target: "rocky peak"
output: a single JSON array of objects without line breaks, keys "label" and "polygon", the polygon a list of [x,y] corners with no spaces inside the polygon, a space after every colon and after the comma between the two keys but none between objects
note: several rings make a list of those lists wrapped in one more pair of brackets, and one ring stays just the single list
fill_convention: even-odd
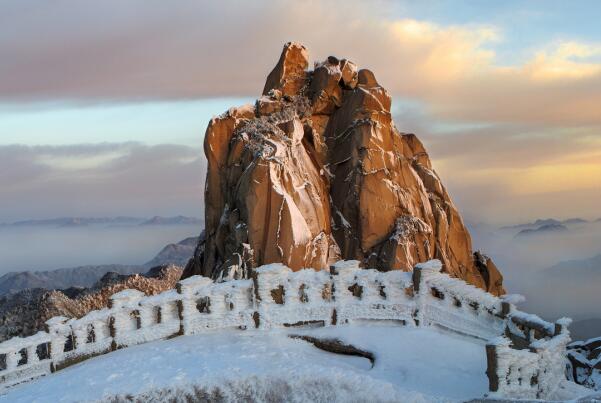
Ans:
[{"label": "rocky peak", "polygon": [[263,95],[267,95],[274,90],[280,91],[282,95],[291,96],[296,95],[305,84],[307,75],[307,69],[309,65],[309,58],[307,49],[301,44],[295,42],[291,42],[286,44],[278,62],[267,78],[265,86],[263,91]]},{"label": "rocky peak", "polygon": [[197,274],[218,278],[248,278],[254,267],[279,261],[296,270],[306,267],[325,269],[338,259],[357,259],[366,267],[382,270],[411,270],[415,264],[432,259],[441,259],[447,272],[495,294],[504,294],[501,275],[490,259],[482,255],[473,255],[470,236],[457,210],[432,166],[424,147],[416,136],[399,132],[391,119],[391,96],[378,82],[373,71],[358,68],[352,61],[331,56],[308,71],[309,60],[307,48],[297,43],[288,43],[267,79],[262,95],[255,104],[234,108],[211,120],[206,132],[204,146],[208,162],[206,189],[205,236],[185,270],[184,277]]}]

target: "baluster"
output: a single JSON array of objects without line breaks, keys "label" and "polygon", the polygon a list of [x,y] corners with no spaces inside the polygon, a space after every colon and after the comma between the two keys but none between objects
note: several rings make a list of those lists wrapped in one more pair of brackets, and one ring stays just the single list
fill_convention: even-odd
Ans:
[{"label": "baluster", "polygon": [[18,351],[12,351],[7,353],[6,356],[6,368],[7,372],[9,372],[14,371],[17,367],[18,361],[19,361],[21,357],[20,352],[19,354],[20,349],[16,350]]},{"label": "baluster", "polygon": [[27,365],[31,365],[35,364],[39,362],[39,358],[37,355],[37,345],[31,345],[26,348],[27,354]]}]

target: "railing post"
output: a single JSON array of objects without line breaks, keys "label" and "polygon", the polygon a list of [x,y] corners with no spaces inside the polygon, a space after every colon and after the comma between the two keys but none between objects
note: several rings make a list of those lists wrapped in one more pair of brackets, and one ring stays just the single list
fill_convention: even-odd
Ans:
[{"label": "railing post", "polygon": [[37,345],[32,345],[27,348],[27,363],[30,364],[35,364],[39,362],[39,358],[37,355]]},{"label": "railing post", "polygon": [[20,358],[19,353],[19,351],[12,351],[6,354],[6,371],[7,373],[12,371],[17,368],[17,364]]},{"label": "railing post", "polygon": [[498,348],[502,346],[508,347],[509,341],[504,337],[501,336],[497,338],[492,340],[487,343],[485,349],[486,349],[487,367],[486,374],[488,378],[489,382],[489,392],[498,392],[500,384],[499,371]]},{"label": "railing post", "polygon": [[254,278],[255,296],[257,303],[253,317],[256,328],[268,328],[272,325],[269,319],[269,311],[285,304],[286,298],[290,298],[288,287],[288,277],[292,271],[285,265],[278,263],[274,263],[258,267],[254,272]]},{"label": "railing post", "polygon": [[564,317],[559,319],[555,322],[554,335],[555,336],[568,332],[568,328],[571,323],[572,323],[572,319],[570,318]]},{"label": "railing post", "polygon": [[49,350],[51,362],[51,371],[54,372],[58,364],[60,364],[61,358],[64,354],[64,349],[66,340],[66,336],[70,331],[70,327],[66,324],[69,320],[69,318],[62,316],[56,316],[45,322],[47,332],[49,333],[51,341],[50,340]]},{"label": "railing post", "polygon": [[420,263],[415,266],[413,270],[413,284],[414,290],[416,294],[422,294],[428,291],[426,286],[428,278],[434,276],[439,273],[442,269],[442,264],[439,259],[434,259],[424,263]]},{"label": "railing post", "polygon": [[195,308],[194,293],[200,288],[207,287],[213,283],[211,279],[203,276],[195,275],[180,281],[176,285],[177,293],[181,295],[181,299],[177,301],[178,308],[178,312],[180,323],[180,328],[179,335],[192,334],[193,330],[186,319],[191,318],[192,313]]},{"label": "railing post", "polygon": [[416,310],[414,313],[414,320],[416,325],[419,326],[424,323],[424,310],[426,302],[424,301],[424,297],[429,292],[427,283],[429,278],[437,275],[442,270],[442,264],[439,260],[435,259],[426,262],[417,264],[413,269],[412,277],[414,293],[416,304]]},{"label": "railing post", "polygon": [[127,322],[133,320],[130,316],[131,311],[127,312],[127,308],[131,309],[136,307],[145,294],[143,292],[133,289],[126,289],[112,295],[109,299],[109,308],[112,312],[111,319],[109,322],[110,332],[113,338],[113,342],[111,347],[112,351],[123,346],[127,343],[119,342],[119,338],[124,335],[125,332],[130,331],[127,327]]},{"label": "railing post", "polygon": [[486,350],[487,366],[486,374],[488,379],[489,387],[489,392],[497,392],[499,388],[499,378],[497,369],[497,349],[496,345],[488,344],[485,347]]}]

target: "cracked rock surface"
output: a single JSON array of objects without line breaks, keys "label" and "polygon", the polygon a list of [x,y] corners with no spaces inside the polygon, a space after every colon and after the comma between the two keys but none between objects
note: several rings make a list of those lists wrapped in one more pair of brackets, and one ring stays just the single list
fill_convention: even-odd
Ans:
[{"label": "cracked rock surface", "polygon": [[415,135],[402,133],[394,125],[391,115],[391,98],[370,70],[360,69],[351,61],[331,56],[308,71],[309,53],[303,45],[291,42],[286,44],[277,64],[268,76],[262,95],[254,104],[234,108],[211,120],[206,131],[204,146],[208,167],[205,195],[205,238],[200,241],[193,259],[187,264],[183,277],[198,274],[214,278],[248,278],[254,267],[279,261],[296,270],[306,267],[325,269],[339,259],[358,259],[365,268],[410,271],[415,264],[432,259],[440,259],[446,272],[497,295],[504,294],[501,275],[490,258],[472,251],[471,239],[459,213],[433,167],[423,145]]}]

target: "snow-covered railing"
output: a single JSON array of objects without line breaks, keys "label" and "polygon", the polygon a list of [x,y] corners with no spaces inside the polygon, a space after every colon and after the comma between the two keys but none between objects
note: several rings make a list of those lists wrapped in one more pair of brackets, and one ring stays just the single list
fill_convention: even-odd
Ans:
[{"label": "snow-covered railing", "polygon": [[[488,342],[486,347],[488,367],[489,388],[493,396],[497,396],[530,399],[544,399],[552,394],[566,378],[566,346],[571,341],[567,327],[569,320],[560,320],[556,324],[554,333],[542,335],[538,338],[531,337],[526,348],[520,348],[513,342],[511,337],[501,336]],[[507,329],[506,333],[512,331]],[[531,331],[531,335],[535,332]]]},{"label": "snow-covered railing", "polygon": [[419,321],[425,325],[436,325],[472,336],[487,340],[502,334],[505,326],[505,318],[504,309],[508,309],[501,299],[461,280],[440,272],[442,266],[439,260],[434,260],[417,265],[412,273],[420,308],[417,317]]},{"label": "snow-covered railing", "polygon": [[260,328],[269,328],[275,326],[291,326],[307,324],[333,325],[345,323],[354,320],[372,319],[395,320],[405,323],[412,321],[416,307],[412,289],[411,274],[399,271],[382,272],[362,269],[357,261],[341,261],[332,266],[329,273],[325,271],[302,270],[294,272],[282,264],[271,264],[258,268],[255,273],[255,282],[256,298],[259,303],[256,317]]},{"label": "snow-covered railing", "polygon": [[488,368],[489,390],[496,396],[522,398],[544,398],[552,394],[565,377],[566,361],[566,346],[570,340],[568,329],[569,320],[565,319],[552,323],[545,321],[538,316],[518,311],[510,298],[498,298],[478,288],[440,272],[442,267],[439,261],[435,260],[416,265],[413,272],[419,311],[416,318],[425,325],[436,325],[489,341],[486,347]]},{"label": "snow-covered railing", "polygon": [[[406,326],[437,326],[481,339],[495,339],[487,347],[489,386],[497,395],[523,393],[528,396],[543,396],[563,371],[561,361],[569,335],[564,324],[550,324],[535,316],[520,312],[509,302],[441,272],[442,264],[436,260],[417,265],[412,273],[397,271],[382,272],[360,268],[358,261],[341,261],[332,266],[329,272],[307,269],[294,272],[282,264],[265,265],[254,270],[251,280],[234,280],[216,283],[206,277],[194,276],[179,282],[176,288],[154,296],[146,296],[137,290],[125,290],[112,295],[107,308],[91,312],[79,319],[56,317],[47,321],[47,331],[25,338],[14,338],[0,344],[0,388],[4,388],[60,369],[93,356],[134,345],[181,335],[202,333],[214,329],[235,328],[242,329],[253,328],[264,329],[314,324],[327,326],[365,320],[392,320]],[[528,372],[529,381],[523,376],[515,376],[522,371]],[[545,370],[551,363],[557,367]]]},{"label": "snow-covered railing", "polygon": [[601,336],[584,341],[578,341],[571,343],[567,346],[569,365],[567,378],[581,385],[597,390],[601,389]]},{"label": "snow-covered railing", "polygon": [[253,316],[254,312],[254,300],[252,294],[252,280],[233,280],[221,283],[215,283],[206,277],[193,276],[178,283],[177,289],[181,296],[179,312],[181,321],[181,334],[195,334],[212,329],[235,328],[245,329],[254,326]]},{"label": "snow-covered railing", "polygon": [[0,344],[0,383],[10,385],[41,376],[50,372],[50,334],[41,331],[36,334],[26,338],[15,337]]}]

